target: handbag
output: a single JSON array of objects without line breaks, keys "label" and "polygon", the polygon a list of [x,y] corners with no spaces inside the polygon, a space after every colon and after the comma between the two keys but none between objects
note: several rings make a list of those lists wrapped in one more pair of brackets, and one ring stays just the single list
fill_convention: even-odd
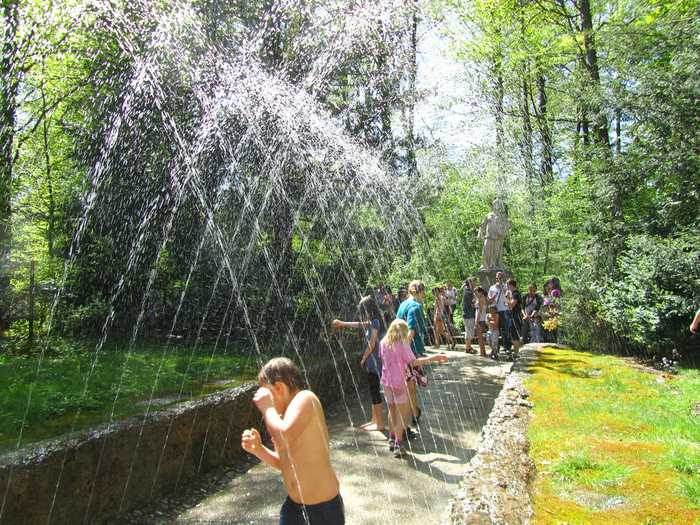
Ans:
[{"label": "handbag", "polygon": [[412,367],[413,371],[413,375],[416,377],[417,382],[420,386],[427,387],[428,383],[428,380],[426,372],[423,366],[421,364],[420,366]]}]

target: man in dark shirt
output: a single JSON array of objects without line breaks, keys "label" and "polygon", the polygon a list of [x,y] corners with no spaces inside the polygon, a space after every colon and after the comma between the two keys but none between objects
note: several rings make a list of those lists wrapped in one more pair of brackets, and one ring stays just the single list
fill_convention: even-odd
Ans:
[{"label": "man in dark shirt", "polygon": [[521,298],[524,314],[521,326],[522,340],[522,344],[528,344],[530,341],[530,325],[532,322],[535,315],[538,314],[543,302],[541,297],[537,292],[537,287],[535,283],[529,283],[529,293]]},{"label": "man in dark shirt", "polygon": [[[520,339],[520,332],[523,318],[522,313],[522,309],[521,294],[519,293],[515,279],[510,279],[506,282],[508,290],[506,304],[510,311],[510,317],[508,325],[505,329],[509,331],[510,337],[508,338],[512,341],[513,349],[513,359],[517,358],[521,344]],[[506,351],[511,350],[507,346]]]}]

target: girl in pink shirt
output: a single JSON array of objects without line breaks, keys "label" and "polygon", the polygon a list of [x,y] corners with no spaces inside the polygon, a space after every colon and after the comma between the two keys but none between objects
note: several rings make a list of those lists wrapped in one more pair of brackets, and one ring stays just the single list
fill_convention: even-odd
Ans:
[{"label": "girl in pink shirt", "polygon": [[408,365],[419,366],[432,361],[445,362],[448,357],[442,353],[423,358],[416,358],[408,342],[409,330],[407,323],[402,319],[397,318],[392,322],[379,346],[379,355],[382,361],[382,375],[381,382],[389,409],[389,427],[390,433],[389,446],[397,458],[407,454],[402,444],[403,433],[408,419],[410,408],[408,401],[408,391],[406,381],[409,369]]}]

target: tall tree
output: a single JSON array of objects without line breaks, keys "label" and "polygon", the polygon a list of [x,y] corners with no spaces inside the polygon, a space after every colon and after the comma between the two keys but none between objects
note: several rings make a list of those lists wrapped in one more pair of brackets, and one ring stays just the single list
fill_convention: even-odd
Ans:
[{"label": "tall tree", "polygon": [[0,94],[0,330],[8,329],[10,321],[10,262],[12,235],[12,193],[15,131],[19,80],[22,67],[19,62],[18,49],[19,0],[2,0],[3,18],[3,32],[2,55],[0,59],[0,79],[2,83],[2,90]]}]

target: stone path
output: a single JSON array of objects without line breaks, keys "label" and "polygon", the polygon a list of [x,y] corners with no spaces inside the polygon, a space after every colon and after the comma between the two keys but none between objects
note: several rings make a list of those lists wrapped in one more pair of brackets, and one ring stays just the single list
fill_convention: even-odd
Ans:
[{"label": "stone path", "polygon": [[[473,456],[476,437],[486,422],[512,363],[498,362],[457,351],[447,353],[450,357],[446,363],[433,365],[428,370],[429,386],[419,389],[419,405],[423,410],[418,434],[410,443],[410,454],[402,459],[395,459],[388,449],[388,432],[365,432],[358,427],[369,420],[369,393],[364,391],[347,397],[344,401],[325,408],[331,441],[331,458],[339,478],[346,509],[346,523],[351,524],[398,524],[405,525],[435,523],[443,516],[465,472],[465,466]],[[170,525],[213,524],[249,524],[274,525],[278,523],[279,509],[286,496],[279,472],[262,464],[257,464],[243,474],[232,479],[225,488],[207,497],[197,505],[170,521]]]}]

